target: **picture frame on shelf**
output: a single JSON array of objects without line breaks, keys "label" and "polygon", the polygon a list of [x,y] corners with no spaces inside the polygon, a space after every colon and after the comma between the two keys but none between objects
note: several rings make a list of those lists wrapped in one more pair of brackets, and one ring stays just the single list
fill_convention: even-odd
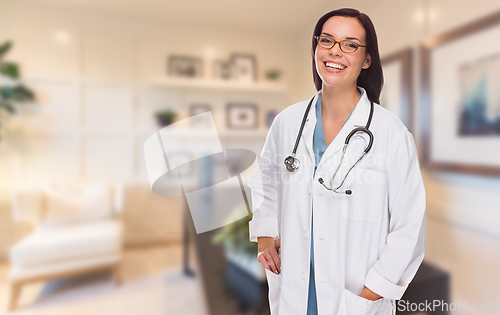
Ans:
[{"label": "picture frame on shelf", "polygon": [[199,114],[207,112],[211,112],[212,109],[210,105],[208,104],[194,103],[189,106],[189,116],[193,118],[190,119],[190,126],[193,128],[199,129],[210,128],[211,124],[211,122],[206,120],[203,116],[198,119],[197,117],[192,117]]},{"label": "picture frame on shelf", "polygon": [[227,81],[232,79],[234,78],[233,74],[234,70],[233,69],[233,65],[230,61],[220,60],[215,60],[213,65],[214,71],[214,79],[219,80],[223,80]]},{"label": "picture frame on shelf", "polygon": [[203,62],[201,58],[189,56],[175,55],[170,55],[168,59],[168,75],[173,77],[192,78],[201,78],[203,75]]},{"label": "picture frame on shelf", "polygon": [[252,54],[240,53],[233,53],[230,58],[230,61],[232,65],[233,73],[234,80],[238,82],[253,83],[257,81],[257,63],[256,56]]},{"label": "picture frame on shelf", "polygon": [[227,127],[229,129],[256,129],[258,124],[258,108],[256,104],[252,103],[228,103],[226,107]]},{"label": "picture frame on shelf", "polygon": [[413,81],[413,49],[410,47],[396,52],[386,57],[382,58],[381,62],[384,75],[384,84],[380,99],[380,105],[386,108],[395,114],[403,122],[410,132],[413,132],[413,95],[412,91]]},{"label": "picture frame on shelf", "polygon": [[[500,12],[486,17],[440,35],[435,36],[423,41],[420,46],[421,70],[421,93],[422,165],[428,169],[450,171],[491,176],[500,176],[500,161],[497,156],[500,145],[500,72],[500,43],[487,39],[500,37]],[[465,47],[481,47],[481,49],[469,50],[467,54],[456,54],[456,51]]]}]

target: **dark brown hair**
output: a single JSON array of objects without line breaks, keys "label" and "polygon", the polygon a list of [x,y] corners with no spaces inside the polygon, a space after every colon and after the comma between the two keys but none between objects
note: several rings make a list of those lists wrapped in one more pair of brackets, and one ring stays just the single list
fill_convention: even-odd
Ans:
[{"label": "dark brown hair", "polygon": [[374,26],[370,18],[365,14],[355,9],[345,8],[329,12],[322,16],[318,21],[313,32],[312,45],[312,53],[313,79],[318,92],[322,87],[322,81],[317,72],[314,55],[316,50],[317,42],[314,36],[320,36],[324,23],[333,16],[339,16],[356,18],[361,24],[365,30],[366,36],[367,53],[371,56],[371,63],[370,67],[366,69],[362,69],[357,81],[357,85],[362,87],[366,90],[368,98],[373,102],[380,103],[379,99],[383,84],[383,75],[378,46],[377,38]]}]

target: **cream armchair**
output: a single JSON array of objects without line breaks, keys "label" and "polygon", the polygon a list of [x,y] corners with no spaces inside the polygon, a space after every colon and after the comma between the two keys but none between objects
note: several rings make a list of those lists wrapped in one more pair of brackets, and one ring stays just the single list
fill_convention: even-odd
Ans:
[{"label": "cream armchair", "polygon": [[11,248],[9,254],[11,269],[8,275],[11,291],[9,310],[14,309],[22,290],[22,286],[28,283],[58,279],[109,269],[113,270],[113,276],[116,283],[120,284],[120,268],[121,252],[123,241],[121,214],[123,203],[122,189],[118,187],[111,188],[106,183],[75,189],[50,185],[38,190],[28,189],[14,193],[12,200],[13,217],[16,222],[29,221],[34,227],[34,231],[14,244]]}]

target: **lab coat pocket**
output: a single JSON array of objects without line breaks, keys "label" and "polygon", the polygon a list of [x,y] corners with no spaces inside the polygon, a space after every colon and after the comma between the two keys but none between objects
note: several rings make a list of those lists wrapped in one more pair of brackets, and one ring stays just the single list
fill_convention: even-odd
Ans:
[{"label": "lab coat pocket", "polygon": [[338,315],[371,315],[386,314],[388,313],[380,312],[382,309],[382,305],[383,297],[375,301],[372,301],[359,296],[344,288],[345,309],[346,313],[338,313]]},{"label": "lab coat pocket", "polygon": [[342,205],[342,219],[348,219],[376,223],[382,223],[383,213],[388,208],[387,193],[387,174],[383,172],[355,167],[348,176],[348,180],[344,185],[344,189],[348,189],[352,191],[352,195],[346,195],[342,196],[343,200]]},{"label": "lab coat pocket", "polygon": [[271,315],[278,315],[279,309],[279,304],[282,280],[282,279],[281,275],[278,275],[267,269],[265,269],[266,271],[266,275],[268,284],[269,292],[269,306],[270,304]]}]

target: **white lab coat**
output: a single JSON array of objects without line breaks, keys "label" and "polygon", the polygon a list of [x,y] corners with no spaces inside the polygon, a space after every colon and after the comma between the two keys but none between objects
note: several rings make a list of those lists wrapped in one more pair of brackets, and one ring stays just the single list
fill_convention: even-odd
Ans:
[{"label": "white lab coat", "polygon": [[[309,100],[289,106],[276,117],[267,136],[258,166],[251,176],[248,184],[252,191],[252,204],[253,218],[250,224],[250,240],[256,242],[258,237],[264,236],[281,238],[281,273],[277,275],[266,270],[269,289],[269,299],[272,315],[306,314],[309,282],[311,234],[311,220],[314,220],[314,251],[317,300],[319,315],[351,315],[394,314],[395,300],[400,299],[424,258],[425,230],[425,193],[413,136],[396,115],[375,103],[370,129],[374,136],[374,142],[370,152],[352,169],[340,191],[351,189],[352,195],[339,194],[326,190],[317,180],[322,177],[328,186],[338,164],[346,137],[356,125],[365,126],[369,115],[370,103],[365,92],[348,120],[324,153],[314,177],[313,135],[316,122],[315,104],[321,89],[314,98],[297,151],[301,167],[294,173],[287,172],[283,162],[284,158],[291,154],[302,119]],[[344,161],[333,183],[333,187],[339,185],[347,170],[355,162],[365,146],[363,138],[352,139],[344,157]],[[374,302],[358,297],[365,286],[383,297]]]}]

